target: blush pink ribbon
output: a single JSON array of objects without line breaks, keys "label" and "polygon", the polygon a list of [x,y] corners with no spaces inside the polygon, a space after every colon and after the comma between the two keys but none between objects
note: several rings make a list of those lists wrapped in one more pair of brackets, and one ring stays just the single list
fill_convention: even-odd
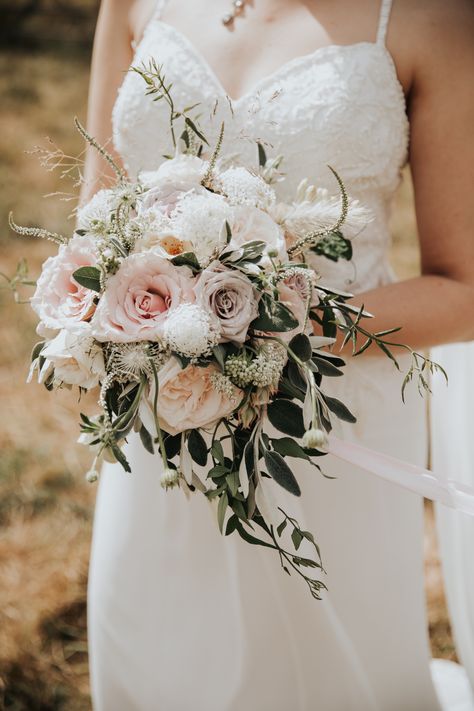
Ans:
[{"label": "blush pink ribbon", "polygon": [[431,471],[375,451],[354,443],[341,440],[333,435],[329,435],[325,451],[340,459],[363,469],[368,472],[426,498],[474,517],[474,488],[462,484],[452,480],[440,480]]}]

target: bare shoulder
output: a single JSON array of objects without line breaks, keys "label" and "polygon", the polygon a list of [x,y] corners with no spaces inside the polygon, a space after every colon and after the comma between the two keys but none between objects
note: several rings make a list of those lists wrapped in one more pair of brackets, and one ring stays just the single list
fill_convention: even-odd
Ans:
[{"label": "bare shoulder", "polygon": [[140,39],[147,24],[153,14],[157,3],[156,0],[129,0],[130,5],[129,18],[130,28],[132,36],[137,40]]},{"label": "bare shoulder", "polygon": [[393,6],[394,22],[397,26],[399,41],[410,58],[414,80],[427,79],[431,76],[442,77],[453,72],[454,67],[462,73],[472,74],[474,67],[474,0],[395,0]]}]

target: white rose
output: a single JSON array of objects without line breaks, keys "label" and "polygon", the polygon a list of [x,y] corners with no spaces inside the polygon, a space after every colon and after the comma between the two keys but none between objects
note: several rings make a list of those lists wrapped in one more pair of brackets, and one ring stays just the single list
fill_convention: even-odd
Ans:
[{"label": "white rose", "polygon": [[263,241],[268,245],[264,252],[263,265],[268,264],[268,258],[264,254],[273,249],[277,253],[279,258],[285,262],[289,260],[286,252],[284,232],[278,224],[271,218],[269,214],[258,208],[245,206],[235,207],[233,219],[230,223],[232,235],[231,246],[235,247],[239,247],[246,242],[256,240]]},{"label": "white rose", "polygon": [[180,154],[172,159],[166,160],[161,164],[157,170],[141,172],[139,176],[140,183],[148,190],[170,184],[182,191],[190,190],[195,187],[199,186],[208,168],[208,163],[197,157],[186,154]]},{"label": "white rose", "polygon": [[105,375],[105,369],[102,349],[91,336],[91,328],[89,324],[83,323],[75,326],[71,329],[64,329],[44,347],[40,355],[46,359],[39,375],[39,381],[43,382],[54,366],[55,377],[68,385],[76,385],[86,389],[90,389],[96,386]]}]

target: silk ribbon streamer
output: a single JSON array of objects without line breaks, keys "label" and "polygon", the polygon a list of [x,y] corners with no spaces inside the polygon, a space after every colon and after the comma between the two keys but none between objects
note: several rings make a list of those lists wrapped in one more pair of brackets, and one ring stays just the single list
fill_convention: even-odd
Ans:
[{"label": "silk ribbon streamer", "polygon": [[325,451],[337,457],[366,471],[422,496],[469,515],[474,516],[474,488],[464,485],[452,480],[442,481],[435,476],[432,472],[419,466],[411,464],[385,454],[380,453],[357,444],[341,440],[333,435],[329,435]]}]

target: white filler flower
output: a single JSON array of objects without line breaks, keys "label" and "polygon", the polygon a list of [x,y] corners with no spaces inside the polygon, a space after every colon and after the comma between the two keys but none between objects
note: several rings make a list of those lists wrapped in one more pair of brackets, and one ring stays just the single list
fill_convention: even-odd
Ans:
[{"label": "white filler flower", "polygon": [[184,303],[170,312],[164,327],[164,340],[170,349],[182,355],[192,358],[209,354],[212,348],[219,342],[220,334],[220,325],[218,319],[196,304]]},{"label": "white filler flower", "polygon": [[247,205],[257,207],[264,210],[268,209],[276,200],[275,192],[262,178],[249,172],[245,167],[232,167],[221,173],[216,182],[218,187],[228,198],[233,205]]},{"label": "white filler flower", "polygon": [[221,247],[225,246],[225,230],[223,230],[226,221],[232,224],[233,214],[233,209],[222,196],[211,193],[203,194],[187,193],[179,202],[175,211],[172,216],[172,224],[175,230],[175,235],[184,242],[190,243],[195,254],[201,266],[207,266]]}]

